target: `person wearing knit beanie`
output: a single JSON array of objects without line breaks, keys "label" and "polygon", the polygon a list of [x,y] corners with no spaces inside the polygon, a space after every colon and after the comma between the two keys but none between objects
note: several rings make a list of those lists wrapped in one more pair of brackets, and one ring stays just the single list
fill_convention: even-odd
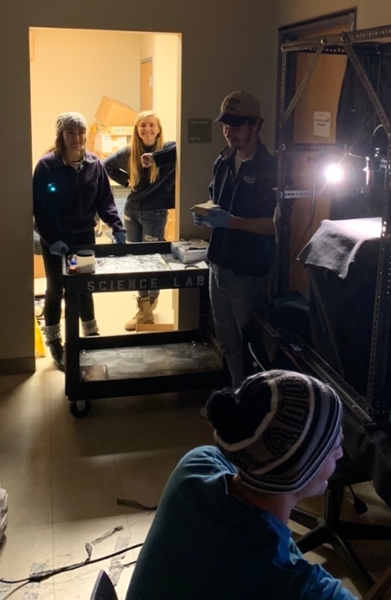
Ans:
[{"label": "person wearing knit beanie", "polygon": [[341,402],[332,388],[316,379],[296,372],[274,370],[250,376],[236,392],[229,388],[213,394],[206,405],[207,415],[215,430],[214,435],[217,445],[228,459],[238,467],[238,477],[243,485],[253,490],[268,494],[285,494],[301,491],[316,474],[333,445],[341,430],[342,409]]},{"label": "person wearing knit beanie", "polygon": [[[45,269],[46,285],[44,312],[45,325],[42,329],[53,360],[58,369],[65,371],[65,357],[61,334],[61,306],[64,290],[64,279],[62,269],[62,255],[68,259],[73,252],[72,247],[95,245],[95,219],[97,214],[112,230],[114,239],[119,243],[126,243],[125,231],[114,200],[108,177],[98,157],[86,150],[87,121],[81,113],[72,111],[59,113],[55,122],[56,137],[52,149],[40,158],[35,168],[33,178],[33,206],[35,225],[40,237],[40,242]],[[80,317],[84,336],[99,335],[92,293],[87,292],[79,294]]]},{"label": "person wearing knit beanie", "polygon": [[58,115],[56,121],[56,134],[57,136],[67,129],[74,128],[79,128],[85,131],[87,130],[87,123],[85,117],[81,113],[77,112],[63,112]]},{"label": "person wearing knit beanie", "polygon": [[275,370],[256,374],[246,379],[238,389],[227,388],[213,393],[206,404],[207,416],[214,428],[215,446],[204,446],[191,450],[181,459],[168,480],[151,527],[139,555],[128,589],[125,600],[145,600],[155,598],[162,600],[204,599],[321,600],[358,600],[319,565],[308,563],[291,537],[288,522],[292,509],[299,500],[325,492],[329,478],[342,454],[341,441],[342,404],[334,390],[313,377],[290,371]]},{"label": "person wearing knit beanie", "polygon": [[79,162],[85,155],[85,151],[87,124],[85,117],[79,112],[72,111],[60,113],[57,117],[55,123],[56,135],[54,149],[55,153],[67,163],[77,167]]}]

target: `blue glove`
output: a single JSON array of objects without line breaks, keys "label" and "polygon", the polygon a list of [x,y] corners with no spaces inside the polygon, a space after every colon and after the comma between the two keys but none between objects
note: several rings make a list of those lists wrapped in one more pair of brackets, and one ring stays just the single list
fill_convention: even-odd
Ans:
[{"label": "blue glove", "polygon": [[69,252],[69,248],[67,244],[60,240],[58,240],[48,246],[50,253],[54,255],[62,256],[62,254],[67,254],[65,253]]},{"label": "blue glove", "polygon": [[202,217],[203,223],[209,227],[214,228],[225,228],[229,227],[229,221],[232,215],[228,212],[224,210],[216,208],[218,209],[209,209],[207,215]]},{"label": "blue glove", "polygon": [[113,236],[116,244],[125,244],[126,242],[126,233],[122,231],[116,231],[118,232],[113,232]]},{"label": "blue glove", "polygon": [[204,217],[193,212],[192,211],[193,221],[194,225],[199,226],[204,225],[205,223]]}]

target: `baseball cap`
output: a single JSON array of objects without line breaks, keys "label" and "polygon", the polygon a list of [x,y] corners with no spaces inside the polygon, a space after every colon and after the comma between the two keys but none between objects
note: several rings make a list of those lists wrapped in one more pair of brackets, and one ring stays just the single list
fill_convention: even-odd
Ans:
[{"label": "baseball cap", "polygon": [[239,127],[244,124],[247,119],[251,118],[255,119],[257,118],[261,119],[261,112],[259,102],[255,96],[242,90],[232,92],[225,97],[221,105],[219,116],[215,120],[215,122],[221,122],[235,127]]}]

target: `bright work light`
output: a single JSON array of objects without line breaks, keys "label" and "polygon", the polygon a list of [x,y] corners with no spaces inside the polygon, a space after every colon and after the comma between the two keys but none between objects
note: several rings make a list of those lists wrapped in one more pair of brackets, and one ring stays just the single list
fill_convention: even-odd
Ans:
[{"label": "bright work light", "polygon": [[323,172],[324,175],[326,179],[329,183],[336,183],[340,182],[343,178],[344,177],[344,173],[342,168],[339,164],[333,163],[330,164],[324,167]]}]

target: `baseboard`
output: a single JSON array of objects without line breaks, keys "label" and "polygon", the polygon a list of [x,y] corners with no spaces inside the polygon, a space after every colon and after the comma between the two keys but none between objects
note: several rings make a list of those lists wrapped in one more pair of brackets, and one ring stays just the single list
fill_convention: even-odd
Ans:
[{"label": "baseboard", "polygon": [[35,357],[33,356],[31,357],[18,358],[6,359],[0,359],[0,376],[7,375],[12,375],[27,374],[34,373],[36,369]]}]

